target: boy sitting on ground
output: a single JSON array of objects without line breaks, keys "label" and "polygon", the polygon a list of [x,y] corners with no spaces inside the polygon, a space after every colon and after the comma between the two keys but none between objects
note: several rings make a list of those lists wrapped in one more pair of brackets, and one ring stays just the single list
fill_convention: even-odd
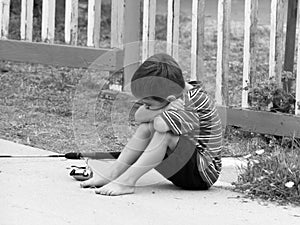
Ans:
[{"label": "boy sitting on ground", "polygon": [[222,129],[220,119],[213,102],[202,88],[199,82],[185,82],[180,67],[172,57],[166,54],[156,54],[146,60],[137,70],[131,79],[131,90],[133,95],[139,99],[142,104],[135,114],[135,119],[139,124],[135,133],[106,174],[101,174],[81,183],[81,187],[101,187],[95,192],[104,195],[118,195],[134,193],[135,185],[139,178],[149,171],[154,168],[175,185],[184,189],[197,190],[207,190],[216,182],[219,176],[221,169]]}]

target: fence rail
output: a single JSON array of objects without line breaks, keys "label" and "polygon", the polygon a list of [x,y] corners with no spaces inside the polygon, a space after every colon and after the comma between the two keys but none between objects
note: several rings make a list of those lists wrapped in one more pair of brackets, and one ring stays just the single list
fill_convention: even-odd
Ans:
[{"label": "fence rail", "polygon": [[[99,49],[101,29],[101,0],[88,0],[87,48],[77,47],[78,41],[78,10],[79,4],[78,0],[65,0],[65,24],[64,28],[65,42],[69,46],[54,45],[55,36],[55,1],[43,0],[42,15],[41,40],[51,45],[32,43],[34,0],[22,0],[20,31],[21,41],[7,41],[10,15],[10,0],[0,0],[0,51],[0,59],[35,62],[71,66],[85,66],[95,57],[111,51],[111,49]],[[111,0],[111,40],[110,47],[120,49],[118,54],[113,53],[107,62],[103,63],[103,70],[112,70],[120,67],[121,63],[124,67],[124,73],[125,85],[129,83],[132,74],[140,62],[144,60],[155,52],[154,48],[156,23],[157,0],[142,0],[144,6],[140,8],[141,0]],[[228,105],[228,91],[227,82],[229,74],[229,67],[231,11],[231,0],[218,0],[217,44],[216,87],[215,94],[216,102],[220,105]],[[243,63],[243,88],[241,105],[243,109],[248,108],[248,87],[256,84],[257,53],[258,49],[257,42],[257,31],[259,0],[245,0]],[[281,80],[284,69],[284,31],[285,27],[284,16],[286,12],[284,5],[294,0],[271,0],[269,60],[269,77],[274,77],[279,85],[283,85]],[[204,72],[205,11],[207,0],[192,0],[192,8],[191,48],[190,52],[191,60],[191,79],[200,79]],[[166,32],[167,52],[178,59],[180,53],[179,44],[180,0],[167,0],[167,28]],[[300,51],[297,51],[297,71],[295,83],[296,96],[295,114],[300,116]],[[282,119],[269,113],[270,118],[276,118],[277,122],[269,125],[281,129],[281,123],[285,123],[288,119]],[[300,27],[300,1],[293,5],[297,10],[297,23]],[[258,132],[268,132],[261,126],[269,126],[255,123],[259,128],[253,129]],[[48,58],[41,53],[37,51],[37,46],[46,49],[45,54],[49,54]],[[241,112],[244,116],[251,114],[238,111],[227,110],[235,116]],[[293,40],[298,40],[296,46],[300,49],[300,31]],[[265,118],[265,112],[251,112],[257,115],[263,114],[262,118]],[[300,128],[292,126],[297,135]],[[299,117],[294,116],[292,120],[299,122]],[[55,54],[61,54],[56,59]],[[69,60],[62,60],[65,56]],[[255,116],[251,118],[259,118]]]}]

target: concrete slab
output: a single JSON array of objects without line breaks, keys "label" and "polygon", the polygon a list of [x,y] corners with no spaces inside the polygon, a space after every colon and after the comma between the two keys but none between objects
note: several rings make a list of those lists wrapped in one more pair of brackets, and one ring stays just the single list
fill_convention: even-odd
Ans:
[{"label": "concrete slab", "polygon": [[[150,171],[148,175],[141,179],[135,194],[113,197],[95,195],[93,189],[79,189],[79,183],[69,176],[69,169],[71,165],[85,165],[83,160],[78,161],[54,158],[30,159],[18,158],[0,158],[0,225],[7,225],[28,224],[59,225],[71,224],[82,225],[105,224],[109,225],[128,224],[149,224],[162,225],[190,224],[224,224],[228,225],[241,224],[284,224],[295,225],[300,223],[300,208],[290,207],[285,207],[244,199],[241,194],[222,188],[236,178],[235,160],[229,159],[224,160],[224,171],[218,183],[208,191],[184,191],[175,187],[154,171]],[[53,153],[5,141],[0,139],[0,154],[47,155]],[[101,165],[106,166],[111,162],[103,161]],[[98,162],[91,162],[99,166]]]}]

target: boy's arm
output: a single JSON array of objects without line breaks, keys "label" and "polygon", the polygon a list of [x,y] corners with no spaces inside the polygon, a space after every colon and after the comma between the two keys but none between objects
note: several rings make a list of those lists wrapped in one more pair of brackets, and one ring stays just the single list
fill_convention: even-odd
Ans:
[{"label": "boy's arm", "polygon": [[164,110],[164,108],[159,110],[153,110],[145,109],[147,108],[143,105],[139,107],[135,114],[135,121],[140,123],[153,121],[155,117],[162,113]]}]

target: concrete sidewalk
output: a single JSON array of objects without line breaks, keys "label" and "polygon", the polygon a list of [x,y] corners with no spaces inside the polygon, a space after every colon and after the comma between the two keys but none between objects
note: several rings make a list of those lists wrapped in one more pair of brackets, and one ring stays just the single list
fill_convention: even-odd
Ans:
[{"label": "concrete sidewalk", "polygon": [[[163,178],[157,172],[152,171],[140,180],[135,194],[113,197],[95,195],[93,189],[79,189],[79,183],[69,176],[70,165],[85,165],[81,159],[77,161],[55,158],[30,159],[0,158],[0,225],[41,225],[63,225],[67,224],[82,225],[102,224],[107,225],[128,224],[179,225],[186,224],[190,225],[209,224],[239,225],[244,224],[270,224],[274,225],[278,224],[300,224],[300,208],[279,206],[270,203],[266,204],[244,199],[242,195],[223,187],[230,187],[229,183],[235,180],[237,176],[236,165],[241,163],[233,159],[223,159],[224,169],[218,183],[208,191],[186,191],[178,189]],[[47,155],[53,153],[5,141],[0,139],[0,155],[6,154],[13,155]],[[92,162],[100,166],[107,166],[109,161]]]}]

